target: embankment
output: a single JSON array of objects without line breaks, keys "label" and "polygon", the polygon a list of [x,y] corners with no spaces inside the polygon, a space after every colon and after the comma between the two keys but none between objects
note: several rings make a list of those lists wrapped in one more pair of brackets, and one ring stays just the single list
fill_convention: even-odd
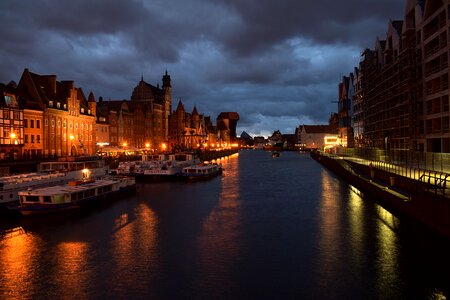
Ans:
[{"label": "embankment", "polygon": [[[425,190],[419,181],[387,172],[377,169],[372,169],[373,174],[368,166],[354,163],[337,158],[328,157],[316,152],[312,152],[311,157],[361,191],[368,198],[379,204],[392,213],[397,216],[406,218],[426,228],[439,235],[450,239],[450,199],[435,193],[431,193]],[[393,187],[391,182],[395,182]]]}]

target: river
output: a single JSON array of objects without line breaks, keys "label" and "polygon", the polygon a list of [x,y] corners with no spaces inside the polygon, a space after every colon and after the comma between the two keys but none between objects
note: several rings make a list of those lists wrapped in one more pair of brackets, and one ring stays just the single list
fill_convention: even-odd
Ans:
[{"label": "river", "polygon": [[191,183],[181,182],[139,183],[137,192],[98,209],[44,219],[2,219],[0,225],[0,298],[73,298],[219,299],[437,299],[449,296],[450,270],[449,244],[405,220],[397,218],[327,170],[304,153],[282,152],[280,157],[274,159],[268,152],[247,150],[220,160],[224,167],[223,175],[208,181]]}]

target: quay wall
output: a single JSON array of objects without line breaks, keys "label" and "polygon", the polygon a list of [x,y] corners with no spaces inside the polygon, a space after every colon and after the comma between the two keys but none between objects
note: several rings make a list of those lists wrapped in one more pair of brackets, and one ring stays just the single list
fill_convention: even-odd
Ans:
[{"label": "quay wall", "polygon": [[[326,156],[321,155],[316,152],[312,152],[311,157],[355,187],[363,193],[365,197],[377,203],[398,217],[403,217],[439,236],[450,239],[450,199],[435,193],[431,193],[425,190],[419,181],[408,178],[377,169],[374,172],[373,177],[371,177],[371,170],[369,166],[348,162],[356,172],[352,172],[346,168],[336,159]],[[400,197],[398,193],[394,193],[391,185],[391,177],[394,177],[394,187],[409,198]]]},{"label": "quay wall", "polygon": [[199,156],[202,161],[208,161],[223,157],[228,156],[233,154],[238,153],[238,149],[226,149],[228,150],[210,151],[203,151],[199,153]]}]

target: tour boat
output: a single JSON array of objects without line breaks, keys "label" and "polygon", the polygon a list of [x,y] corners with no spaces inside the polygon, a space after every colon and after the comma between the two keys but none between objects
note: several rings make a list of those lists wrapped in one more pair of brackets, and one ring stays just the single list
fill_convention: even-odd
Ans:
[{"label": "tour boat", "polygon": [[131,175],[137,179],[152,180],[167,180],[174,179],[181,173],[183,168],[199,162],[199,160],[192,154],[177,153],[179,154],[173,154],[165,155],[163,154],[151,156],[143,156],[142,160],[133,162],[123,163],[121,167],[119,164],[118,174]]},{"label": "tour boat", "polygon": [[135,189],[135,181],[133,177],[118,176],[114,177],[108,177],[96,180],[94,179],[71,181],[66,184],[54,186],[35,189],[30,189],[18,192],[20,203],[17,209],[23,216],[32,216],[73,209],[89,205],[94,205],[103,201],[110,201],[112,197],[121,194],[125,194]]},{"label": "tour boat", "polygon": [[221,164],[213,163],[203,163],[201,164],[191,165],[191,166],[183,168],[181,175],[182,177],[187,179],[189,180],[193,180],[208,179],[216,176],[222,173],[222,166]]},{"label": "tour boat", "polygon": [[93,178],[98,178],[108,173],[108,167],[103,160],[93,157],[87,158],[62,158],[57,161],[43,162],[38,165],[38,171],[33,173],[28,173],[6,176],[0,178],[0,206],[11,207],[17,205],[19,201],[18,192],[30,188],[34,188],[52,186],[66,183],[70,181]]},{"label": "tour boat", "polygon": [[272,152],[272,156],[273,158],[280,157],[280,153],[275,151],[276,152]]}]

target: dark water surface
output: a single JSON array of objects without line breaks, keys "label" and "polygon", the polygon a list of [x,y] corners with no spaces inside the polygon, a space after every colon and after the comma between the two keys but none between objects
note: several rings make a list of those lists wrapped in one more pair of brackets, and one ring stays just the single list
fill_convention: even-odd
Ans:
[{"label": "dark water surface", "polygon": [[191,183],[180,182],[140,184],[136,194],[96,210],[47,220],[0,220],[0,226],[4,233],[0,238],[0,298],[67,298],[72,299],[95,298],[199,299],[437,299],[449,295],[450,275],[450,254],[448,245],[407,223],[396,218],[379,206],[358,196],[358,191],[339,179],[305,154],[283,152],[279,158],[272,158],[270,153],[259,151],[242,151],[238,154],[222,160],[225,170],[223,176],[205,182]]}]

